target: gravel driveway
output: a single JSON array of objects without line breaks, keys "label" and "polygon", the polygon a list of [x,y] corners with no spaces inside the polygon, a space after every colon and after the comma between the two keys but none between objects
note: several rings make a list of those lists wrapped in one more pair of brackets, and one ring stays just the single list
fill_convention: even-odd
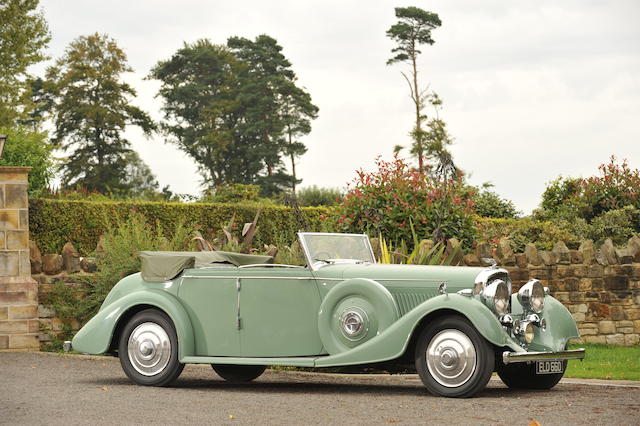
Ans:
[{"label": "gravel driveway", "polygon": [[498,380],[492,379],[487,389],[473,399],[447,399],[430,396],[422,386],[417,376],[341,375],[275,371],[269,370],[253,383],[242,385],[227,384],[218,377],[209,366],[188,365],[173,388],[150,388],[133,385],[124,375],[116,358],[38,353],[6,353],[0,353],[0,424],[7,424],[230,424],[385,424],[392,423],[415,424],[482,424],[527,425],[534,419],[543,425],[564,424],[640,424],[640,384],[614,386],[565,380],[551,391],[510,391]]}]

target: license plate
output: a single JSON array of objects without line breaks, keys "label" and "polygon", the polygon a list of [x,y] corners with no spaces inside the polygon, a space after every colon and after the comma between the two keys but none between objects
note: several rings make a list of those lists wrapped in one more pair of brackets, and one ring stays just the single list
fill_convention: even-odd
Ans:
[{"label": "license plate", "polygon": [[540,375],[547,374],[554,374],[563,372],[563,361],[536,361],[536,374]]}]

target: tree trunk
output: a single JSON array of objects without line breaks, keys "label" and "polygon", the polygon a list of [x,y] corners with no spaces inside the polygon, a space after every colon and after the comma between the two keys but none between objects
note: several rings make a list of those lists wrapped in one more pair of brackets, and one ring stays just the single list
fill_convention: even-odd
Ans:
[{"label": "tree trunk", "polygon": [[422,108],[421,101],[421,95],[418,87],[417,70],[417,56],[415,52],[415,41],[412,47],[412,56],[411,54],[412,64],[413,85],[416,120],[415,142],[417,146],[418,163],[419,171],[422,175],[424,169],[423,148],[422,144],[421,113]]},{"label": "tree trunk", "polygon": [[288,139],[290,150],[290,154],[292,170],[292,178],[293,176],[292,185],[292,192],[295,199],[296,193],[296,173],[295,156],[293,151],[291,147],[292,147],[292,134],[291,127],[292,126],[288,125]]}]

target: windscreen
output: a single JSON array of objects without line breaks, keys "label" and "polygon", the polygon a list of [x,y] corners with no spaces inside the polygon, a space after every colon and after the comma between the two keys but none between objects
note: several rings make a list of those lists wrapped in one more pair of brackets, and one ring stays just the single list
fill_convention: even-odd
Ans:
[{"label": "windscreen", "polygon": [[344,259],[375,263],[370,244],[367,236],[358,234],[338,234],[316,233],[299,233],[301,241],[309,260],[312,264],[319,261],[326,261]]}]

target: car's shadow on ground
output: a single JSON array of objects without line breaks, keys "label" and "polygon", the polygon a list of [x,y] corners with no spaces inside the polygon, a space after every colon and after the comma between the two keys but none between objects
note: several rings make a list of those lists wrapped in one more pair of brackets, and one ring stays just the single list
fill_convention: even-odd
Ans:
[{"label": "car's shadow on ground", "polygon": [[[345,394],[369,396],[379,394],[390,396],[412,396],[421,395],[427,397],[434,397],[419,383],[412,383],[405,385],[378,383],[374,384],[362,383],[333,383],[324,378],[321,383],[316,380],[302,381],[290,381],[267,378],[260,379],[247,383],[233,383],[222,380],[216,377],[209,379],[197,379],[185,378],[179,379],[170,386],[162,388],[151,388],[172,391],[190,392],[195,391],[218,391],[242,393],[307,394]],[[482,398],[529,397],[534,393],[538,396],[551,392],[556,396],[563,393],[571,394],[571,390],[564,387],[558,387],[550,391],[522,390],[509,389],[502,386],[496,387],[494,383],[474,396],[475,399]],[[79,380],[80,383],[101,386],[108,386],[133,388],[139,387],[141,392],[146,388],[135,384],[125,377],[107,377],[100,379]]]}]

